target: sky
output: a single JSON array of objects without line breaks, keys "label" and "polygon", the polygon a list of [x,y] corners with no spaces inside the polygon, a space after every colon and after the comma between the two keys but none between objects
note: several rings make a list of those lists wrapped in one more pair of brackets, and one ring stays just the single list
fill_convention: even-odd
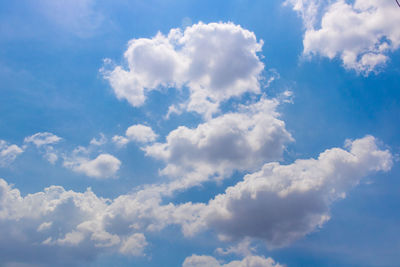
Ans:
[{"label": "sky", "polygon": [[0,266],[145,266],[220,267],[344,266],[398,266],[400,245],[400,180],[399,156],[400,150],[400,9],[395,0],[278,0],[272,1],[114,0],[22,0],[0,2]]}]

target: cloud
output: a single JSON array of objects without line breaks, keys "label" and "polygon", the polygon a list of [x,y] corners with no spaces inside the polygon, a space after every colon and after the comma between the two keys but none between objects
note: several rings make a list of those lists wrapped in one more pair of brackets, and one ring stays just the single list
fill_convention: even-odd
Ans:
[{"label": "cloud", "polygon": [[218,260],[211,256],[207,256],[203,255],[201,256],[197,255],[193,255],[186,258],[182,266],[183,267],[284,267],[276,262],[271,258],[266,258],[262,256],[248,256],[240,261],[234,261],[224,264],[220,264]]},{"label": "cloud", "polygon": [[212,23],[208,24],[198,23],[182,31],[178,29],[171,29],[168,35],[158,34],[150,39],[146,38],[134,39],[129,42],[128,48],[124,55],[128,68],[118,66],[108,71],[103,68],[102,72],[104,76],[110,83],[118,99],[125,99],[133,106],[137,107],[144,104],[147,92],[164,87],[172,87],[181,88],[186,85],[190,91],[190,98],[185,106],[188,111],[194,111],[204,115],[208,118],[218,111],[219,103],[232,97],[239,96],[246,92],[260,93],[259,79],[264,66],[256,53],[261,51],[262,43],[257,41],[255,34],[231,23]]},{"label": "cloud", "polygon": [[[193,235],[204,229],[212,230],[226,239],[239,240],[246,238],[264,239],[269,247],[286,245],[322,226],[329,218],[329,208],[333,202],[344,197],[350,189],[358,184],[362,178],[376,171],[388,171],[392,165],[392,156],[388,150],[379,150],[373,137],[367,137],[347,142],[347,149],[333,148],[321,153],[318,159],[297,160],[292,164],[267,163],[258,171],[245,176],[243,181],[227,189],[225,193],[218,195],[207,204],[201,203],[163,204],[162,193],[166,185],[148,185],[132,193],[120,196],[112,200],[98,197],[89,188],[83,193],[68,191],[59,186],[51,186],[40,192],[21,196],[19,191],[0,178],[0,248],[0,263],[14,262],[29,263],[39,262],[50,266],[61,259],[68,265],[72,262],[90,260],[102,253],[120,253],[126,255],[141,256],[148,245],[144,233],[159,231],[169,225],[180,225],[185,236]],[[268,262],[266,259],[248,255],[244,260],[231,262],[229,266],[253,266],[251,265],[235,265]],[[185,264],[202,263],[204,258],[192,259]],[[226,253],[240,251],[236,249],[229,249]]]},{"label": "cloud", "polygon": [[47,132],[40,132],[28,137],[27,136],[24,140],[24,143],[32,143],[37,147],[45,146],[46,145],[55,144],[62,140],[63,139],[51,133]]},{"label": "cloud", "polygon": [[120,253],[127,255],[139,256],[143,255],[143,251],[144,249],[148,244],[145,237],[142,233],[135,233],[127,238],[123,243],[120,248]]},{"label": "cloud", "polygon": [[100,137],[99,139],[93,138],[91,139],[90,144],[91,145],[97,146],[101,146],[107,143],[107,139],[103,133],[100,133]]},{"label": "cloud", "polygon": [[[370,72],[376,72],[389,61],[389,53],[398,49],[400,45],[400,30],[398,26],[400,23],[400,18],[398,15],[398,7],[395,2],[391,1],[371,0],[356,0],[350,3],[343,0],[332,1],[324,8],[320,19],[317,18],[318,9],[321,5],[321,1],[311,0],[289,0],[288,3],[292,4],[294,9],[302,14],[306,29],[303,42],[305,55],[314,55],[318,54],[332,59],[336,57],[340,57],[346,69],[352,69],[367,76]],[[320,22],[320,27],[316,21]]]},{"label": "cloud", "polygon": [[277,100],[270,100],[263,98],[259,102],[239,107],[239,112],[225,114],[205,122],[192,129],[184,126],[179,127],[168,134],[165,143],[156,143],[144,148],[146,155],[165,161],[167,165],[160,173],[180,179],[181,186],[196,184],[213,177],[222,179],[230,176],[234,170],[245,171],[254,170],[260,167],[266,162],[280,160],[287,143],[293,140],[290,134],[286,131],[284,122],[278,119],[279,115],[275,108],[280,104]]},{"label": "cloud", "polygon": [[17,157],[19,155],[22,153],[23,153],[23,149],[18,146],[14,144],[10,145],[5,141],[4,140],[0,140],[0,167],[4,167],[7,166],[13,162]]},{"label": "cloud", "polygon": [[30,143],[33,144],[40,150],[43,155],[43,157],[47,160],[52,164],[56,164],[55,163],[58,159],[58,153],[54,148],[52,145],[59,143],[62,139],[62,138],[48,132],[40,132],[30,136],[26,137],[24,140],[25,145]]},{"label": "cloud", "polygon": [[[287,245],[320,227],[330,219],[330,205],[339,199],[345,198],[348,191],[359,183],[362,178],[377,171],[387,171],[391,169],[392,163],[392,154],[387,150],[379,150],[374,137],[369,136],[353,141],[347,141],[346,146],[347,150],[336,148],[329,149],[319,155],[318,159],[297,160],[289,165],[281,165],[277,163],[266,163],[261,170],[245,176],[243,181],[226,189],[225,193],[217,196],[209,202],[196,223],[215,230],[223,240],[239,240],[247,237],[265,240],[269,247],[281,247]],[[192,229],[199,229],[198,225]]]},{"label": "cloud", "polygon": [[64,166],[71,169],[76,172],[84,174],[90,177],[97,178],[111,178],[115,177],[116,172],[119,170],[121,163],[117,158],[109,154],[99,154],[96,158],[91,160],[84,157],[77,157],[64,160]]},{"label": "cloud", "polygon": [[125,145],[131,141],[134,141],[142,143],[149,143],[155,141],[158,136],[159,135],[155,134],[151,127],[139,124],[137,124],[129,127],[126,131],[125,136],[117,136],[117,135],[112,138],[113,142],[120,146],[124,146]]},{"label": "cloud", "polygon": [[105,218],[117,216],[113,212],[111,200],[98,197],[89,189],[83,193],[68,191],[59,186],[50,186],[42,192],[21,196],[19,190],[13,188],[2,179],[0,179],[0,233],[2,237],[0,241],[0,265],[11,263],[52,266],[56,263],[65,266],[74,265],[78,262],[92,261],[98,254],[108,251],[138,256],[143,256],[143,251],[147,244],[144,235],[131,228],[125,233],[114,234],[105,230],[109,226],[111,232],[118,228],[118,220],[114,220],[115,225],[105,225]]}]

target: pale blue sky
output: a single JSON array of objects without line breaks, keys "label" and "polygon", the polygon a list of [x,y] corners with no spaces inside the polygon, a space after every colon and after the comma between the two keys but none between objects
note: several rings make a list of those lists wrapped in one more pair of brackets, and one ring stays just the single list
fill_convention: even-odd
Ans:
[{"label": "pale blue sky", "polygon": [[[37,206],[27,199],[20,203],[10,187],[0,187],[0,254],[0,266],[23,266],[18,264],[45,266],[181,266],[187,258],[185,267],[206,265],[188,265],[193,254],[213,257],[222,264],[252,257],[272,258],[275,262],[289,266],[398,266],[400,245],[399,212],[400,190],[398,156],[400,149],[400,51],[400,30],[389,23],[399,25],[400,11],[394,0],[393,5],[373,0],[366,7],[359,1],[332,1],[331,5],[316,0],[298,1],[180,1],[23,0],[18,2],[1,1],[0,9],[0,177],[24,196],[34,194],[54,185],[72,192],[84,192],[90,187],[100,205],[86,210],[77,204],[78,195],[55,196],[56,210],[36,211],[48,204],[49,198]],[[237,188],[245,175],[256,175],[264,164],[275,162],[292,167],[298,159],[317,159],[321,152],[335,148],[348,152],[352,146],[345,147],[346,140],[363,140],[373,135],[376,148],[365,148],[366,157],[353,152],[356,164],[342,155],[330,165],[305,166],[305,175],[263,175],[264,182],[276,180],[282,187],[287,176],[290,181],[324,181],[299,199],[300,208],[289,202],[265,203],[267,198],[250,207],[251,201],[235,202],[224,192],[229,186]],[[110,203],[119,197],[132,197],[153,187],[175,184],[182,188],[141,198],[136,202],[120,201],[130,207],[149,206],[142,217],[128,213]],[[219,194],[245,211],[238,211],[229,206],[230,215],[247,214],[250,222],[217,221],[203,215],[220,206],[209,203]],[[124,53],[143,38],[152,43],[159,31],[170,46],[158,54],[156,50],[142,50],[124,59]],[[102,68],[114,72],[116,66],[130,73],[125,78],[110,76],[127,86],[114,85]],[[175,27],[181,29],[178,46],[166,37]],[[132,125],[142,125],[154,132],[154,139],[146,132],[126,131]],[[192,109],[190,105],[206,105],[217,104],[215,113],[208,105],[205,112]],[[137,105],[131,103],[139,98],[134,91],[143,90],[146,99]],[[180,111],[166,119],[168,108],[173,105]],[[242,247],[239,253],[220,253],[230,247]],[[202,137],[206,148],[188,144]],[[44,144],[38,144],[28,138],[38,133]],[[372,27],[357,16],[362,13],[369,21],[377,21]],[[247,226],[254,223],[258,228],[251,234]],[[125,145],[118,144],[116,136],[127,139]],[[201,64],[210,59],[213,63],[201,70]],[[180,214],[179,207],[187,204],[191,207]],[[277,221],[280,230],[269,225],[269,221]],[[192,234],[185,234],[185,224],[190,225]],[[310,219],[311,214],[318,216],[319,224]],[[198,93],[206,93],[205,98],[193,98]],[[259,135],[252,130],[258,126],[263,129]],[[165,58],[178,60],[161,65]],[[88,229],[81,224],[89,221],[93,223]],[[193,67],[188,63],[197,61],[200,67]],[[275,240],[263,233],[277,234]],[[184,32],[186,27],[191,27],[193,34]],[[218,239],[224,233],[230,240]],[[328,15],[336,19],[329,25]],[[187,133],[176,132],[184,126]],[[355,54],[355,60],[344,57]],[[201,218],[192,221],[185,216]],[[126,95],[118,97],[118,89]],[[152,49],[146,42],[143,49]],[[281,226],[294,224],[292,229]],[[195,34],[204,30],[203,37]],[[206,47],[214,41],[212,49]],[[253,50],[262,44],[260,51]]]}]

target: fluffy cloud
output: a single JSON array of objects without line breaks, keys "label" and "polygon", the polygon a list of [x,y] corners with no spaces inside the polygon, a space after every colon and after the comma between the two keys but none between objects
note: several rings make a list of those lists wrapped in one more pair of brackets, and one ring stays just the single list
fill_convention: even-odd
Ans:
[{"label": "fluffy cloud", "polygon": [[117,158],[109,154],[99,154],[96,158],[91,160],[87,158],[83,157],[76,157],[69,159],[64,160],[64,166],[71,169],[76,172],[85,174],[90,177],[99,178],[111,178],[115,177],[116,172],[119,170],[121,163]]},{"label": "fluffy cloud", "polygon": [[286,144],[293,140],[290,134],[286,131],[284,122],[278,119],[279,115],[275,110],[279,102],[275,100],[262,99],[251,105],[239,107],[239,112],[233,113],[227,113],[199,125],[193,129],[181,126],[169,133],[165,143],[158,143],[145,147],[146,154],[155,158],[165,161],[167,165],[161,172],[162,174],[178,178],[184,177],[185,181],[181,181],[181,185],[192,185],[208,179],[212,176],[222,178],[231,175],[234,170],[244,171],[258,169],[263,163],[281,159]]},{"label": "fluffy cloud", "polygon": [[[134,228],[129,228],[129,232],[117,235],[106,231],[106,226],[103,219],[109,216],[114,216],[110,200],[97,197],[90,189],[83,193],[78,193],[71,191],[67,191],[58,186],[52,186],[47,188],[42,192],[27,195],[23,197],[18,190],[11,187],[4,180],[0,179],[0,233],[2,237],[0,241],[0,265],[11,263],[43,264],[47,266],[53,266],[55,261],[65,266],[75,265],[77,261],[85,261],[92,260],[96,255],[105,251],[118,252],[138,256],[142,255],[147,242],[143,234],[135,232]],[[107,225],[112,229],[118,227]]]},{"label": "fluffy cloud", "polygon": [[199,23],[187,28],[183,32],[179,29],[172,29],[167,36],[160,33],[150,39],[144,38],[131,40],[124,56],[128,64],[128,69],[118,66],[109,71],[103,70],[104,77],[108,79],[118,99],[126,99],[132,106],[141,106],[146,101],[146,92],[163,87],[178,87],[187,86],[190,91],[190,99],[186,106],[187,110],[197,112],[209,117],[218,110],[219,103],[232,97],[241,95],[246,92],[260,93],[259,79],[263,66],[256,53],[261,51],[262,42],[258,42],[253,33],[231,23],[213,23],[207,24]]},{"label": "fluffy cloud", "polygon": [[376,171],[389,171],[392,165],[392,156],[389,151],[378,149],[374,137],[369,136],[353,141],[348,141],[346,145],[347,150],[336,148],[327,150],[319,155],[318,159],[297,160],[291,165],[281,165],[277,163],[266,163],[260,171],[246,175],[243,181],[227,189],[225,193],[217,196],[211,200],[197,223],[202,224],[217,231],[222,239],[241,239],[247,237],[264,239],[269,247],[279,247],[284,246],[298,239],[320,227],[330,218],[329,209],[334,201],[344,198],[349,190],[358,184],[362,178]]},{"label": "fluffy cloud", "polygon": [[16,158],[19,154],[23,153],[23,149],[18,146],[14,144],[13,145],[9,145],[6,141],[2,140],[0,140],[0,167],[3,167],[8,165],[12,163]]},{"label": "fluffy cloud", "polygon": [[142,233],[135,233],[127,238],[122,244],[119,251],[123,254],[128,255],[139,256],[143,255],[143,251],[144,249],[148,244],[145,237]]},{"label": "fluffy cloud", "polygon": [[246,256],[243,260],[239,261],[234,261],[224,264],[220,264],[214,257],[208,256],[203,256],[193,255],[186,258],[182,266],[183,267],[284,267],[276,262],[271,258],[265,258],[261,256]]},{"label": "fluffy cloud", "polygon": [[317,11],[321,5],[321,1],[313,0],[288,0],[289,3],[293,4],[294,9],[302,13],[305,22],[306,30],[303,42],[304,46],[304,54],[309,55],[318,54],[332,59],[339,55],[345,68],[355,70],[366,75],[373,71],[378,71],[380,66],[383,66],[389,59],[388,54],[400,47],[400,35],[398,9],[394,1],[369,0],[356,0],[350,3],[343,0],[332,1],[325,7],[320,20],[320,27],[318,26]]},{"label": "fluffy cloud", "polygon": [[112,140],[119,146],[123,146],[130,142],[130,141],[134,141],[142,143],[147,143],[155,141],[158,136],[159,135],[155,134],[153,130],[148,126],[137,124],[138,125],[133,125],[129,127],[126,131],[125,136],[114,136]]}]

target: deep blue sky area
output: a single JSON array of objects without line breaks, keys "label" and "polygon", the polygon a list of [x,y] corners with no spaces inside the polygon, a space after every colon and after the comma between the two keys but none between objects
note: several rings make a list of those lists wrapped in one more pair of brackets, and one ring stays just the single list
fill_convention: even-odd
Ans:
[{"label": "deep blue sky area", "polygon": [[[158,136],[157,142],[166,143],[168,134],[180,126],[194,128],[207,121],[199,113],[186,111],[165,119],[169,106],[185,102],[189,96],[189,89],[159,86],[157,90],[146,92],[146,101],[140,107],[134,107],[126,100],[117,98],[112,87],[101,71],[106,58],[126,69],[130,68],[123,56],[131,39],[152,38],[159,32],[166,35],[174,28],[184,29],[198,23],[232,23],[253,33],[263,45],[257,56],[264,65],[263,76],[266,81],[275,74],[275,79],[268,87],[264,81],[256,98],[264,97],[280,99],[287,90],[291,92],[290,100],[278,105],[279,118],[293,138],[285,147],[279,160],[280,164],[292,164],[298,159],[318,158],[319,153],[334,147],[343,148],[347,139],[354,140],[370,135],[375,137],[379,148],[390,151],[394,164],[388,172],[371,172],[346,191],[346,197],[329,204],[330,220],[287,245],[277,248],[270,248],[266,239],[255,237],[251,241],[256,250],[253,254],[273,259],[283,265],[292,266],[398,266],[400,245],[400,180],[399,156],[400,150],[400,50],[395,46],[384,52],[388,60],[373,71],[366,73],[345,67],[339,52],[331,59],[316,51],[311,56],[303,54],[303,39],[308,28],[300,13],[295,11],[290,3],[283,1],[244,0],[222,1],[195,1],[191,0],[161,1],[120,0],[112,1],[97,0],[71,1],[22,1],[0,1],[0,140],[19,146],[23,151],[11,162],[0,164],[0,177],[20,191],[22,196],[42,191],[47,187],[56,185],[75,192],[84,192],[88,187],[99,197],[114,199],[120,196],[134,192],[146,185],[167,183],[174,179],[160,173],[167,163],[146,154],[143,144],[131,141],[122,148],[111,141],[114,135],[124,136],[128,127],[137,124],[148,125]],[[24,261],[12,256],[23,252],[10,248],[10,257],[2,262],[0,253],[0,265],[9,266],[13,263],[84,266],[181,266],[185,259],[193,254],[212,256],[225,263],[249,256],[241,254],[218,254],[215,249],[235,246],[240,240],[225,241],[218,239],[219,228],[210,228],[192,236],[183,236],[180,226],[172,224],[160,230],[144,232],[147,242],[144,255],[129,255],[118,253],[119,248],[102,248],[94,252],[84,243],[80,260],[58,262],[40,254]],[[162,204],[206,203],[260,168],[237,168],[227,179],[215,181],[211,179],[197,186],[178,191],[162,200]],[[87,158],[92,159],[103,153],[111,154],[122,163],[112,179],[97,179],[67,166],[65,162],[74,157],[73,150],[80,146],[88,150]],[[51,146],[38,147],[23,141],[27,137],[44,131],[63,138]],[[253,97],[250,93],[222,103],[223,111],[213,117],[223,116],[224,112],[236,112],[234,103],[244,104]],[[55,149],[59,159],[53,164],[44,158],[49,149]],[[93,138],[100,139],[102,135],[108,140],[100,146],[88,145]],[[0,250],[5,249],[7,237],[0,230]],[[0,221],[9,222],[11,217],[1,217],[2,205],[6,207],[7,201],[0,202]],[[36,245],[27,244],[24,249],[35,252]],[[32,230],[22,230],[19,236],[30,235]],[[328,7],[323,7],[321,12],[328,12]]]}]

